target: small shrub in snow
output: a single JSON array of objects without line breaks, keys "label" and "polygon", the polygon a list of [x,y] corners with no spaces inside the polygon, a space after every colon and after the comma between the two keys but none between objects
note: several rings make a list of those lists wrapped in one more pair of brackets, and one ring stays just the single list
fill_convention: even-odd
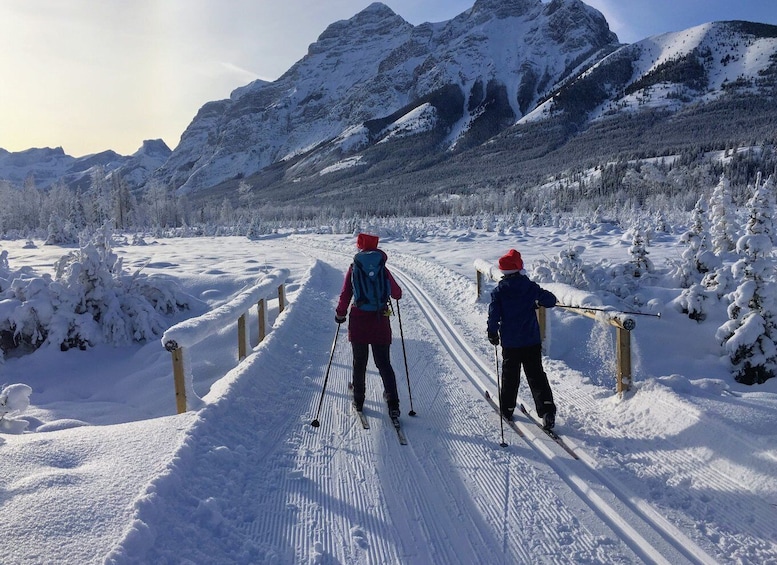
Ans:
[{"label": "small shrub in snow", "polygon": [[28,422],[24,420],[19,420],[15,418],[29,407],[29,397],[33,390],[27,384],[13,384],[3,388],[0,392],[0,432],[18,434],[22,433],[28,427]]},{"label": "small shrub in snow", "polygon": [[540,283],[563,283],[584,290],[590,290],[596,286],[592,278],[592,267],[586,265],[582,258],[584,246],[574,246],[561,251],[555,258],[548,260],[537,260],[533,272],[533,278]]},{"label": "small shrub in snow", "polygon": [[139,234],[134,234],[132,240],[131,245],[136,246],[144,246],[148,245],[143,236]]},{"label": "small shrub in snow", "polygon": [[129,275],[123,268],[122,260],[111,250],[111,231],[106,227],[96,234],[92,241],[60,258],[55,264],[55,277],[16,277],[0,298],[0,334],[3,338],[4,349],[25,345],[34,349],[46,343],[57,346],[64,350],[74,347],[84,348],[99,343],[123,345],[136,341],[140,342],[158,338],[168,326],[165,317],[188,307],[190,300],[172,281],[146,276],[139,271]]},{"label": "small shrub in snow", "polygon": [[689,318],[701,323],[706,319],[708,312],[709,291],[701,284],[694,284],[689,288],[684,290],[675,302],[676,306],[682,313],[687,314]]},{"label": "small shrub in snow", "polygon": [[730,266],[724,266],[704,275],[701,284],[719,300],[732,291],[736,285]]}]

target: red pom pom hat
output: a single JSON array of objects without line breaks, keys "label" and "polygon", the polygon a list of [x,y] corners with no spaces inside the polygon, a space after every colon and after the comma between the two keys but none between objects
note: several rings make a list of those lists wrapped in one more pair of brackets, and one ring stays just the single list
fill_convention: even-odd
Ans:
[{"label": "red pom pom hat", "polygon": [[498,266],[501,272],[506,275],[515,273],[523,270],[524,266],[520,253],[514,249],[510,249],[507,253],[499,259]]},{"label": "red pom pom hat", "polygon": [[358,249],[368,251],[377,249],[379,241],[379,236],[364,233],[360,233],[357,237],[356,245]]}]

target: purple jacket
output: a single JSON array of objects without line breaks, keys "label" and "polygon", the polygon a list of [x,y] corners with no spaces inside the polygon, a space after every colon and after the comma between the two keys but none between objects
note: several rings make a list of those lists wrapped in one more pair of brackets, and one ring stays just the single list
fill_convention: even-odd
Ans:
[{"label": "purple jacket", "polygon": [[[345,316],[350,303],[350,311],[348,322],[348,338],[353,343],[387,345],[391,343],[392,337],[390,319],[385,312],[365,311],[359,309],[355,304],[351,304],[353,295],[352,278],[352,264],[345,276],[336,311],[337,316]],[[402,291],[390,272],[386,269],[389,281],[391,298],[399,300],[402,296]]]}]

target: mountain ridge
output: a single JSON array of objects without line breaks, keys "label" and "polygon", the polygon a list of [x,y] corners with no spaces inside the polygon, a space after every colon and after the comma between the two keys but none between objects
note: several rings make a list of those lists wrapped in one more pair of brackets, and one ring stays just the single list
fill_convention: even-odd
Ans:
[{"label": "mountain ridge", "polygon": [[[247,185],[255,202],[330,204],[347,197],[377,203],[376,194],[385,191],[404,199],[511,186],[515,191],[594,158],[614,159],[624,152],[654,155],[704,142],[722,145],[774,140],[777,91],[777,26],[750,22],[712,22],[681,31],[659,34],[628,45],[620,44],[601,13],[578,0],[555,0],[545,5],[539,0],[477,0],[471,8],[445,22],[411,25],[384,4],[376,1],[349,19],[331,23],[298,61],[275,82],[256,81],[234,90],[228,99],[204,103],[185,131],[178,146],[163,161],[141,167],[123,163],[115,169],[138,188],[149,182],[170,186],[202,202],[236,198],[238,184]],[[715,120],[736,115],[732,128],[715,127]],[[10,154],[0,151],[0,179],[5,177],[3,162]],[[390,213],[390,204],[372,209]]]},{"label": "mountain ridge", "polygon": [[[547,5],[538,0],[515,0],[507,3],[479,0],[471,9],[444,23],[412,26],[382,3],[374,3],[351,19],[331,24],[309,48],[308,54],[273,84],[247,85],[216,109],[222,113],[195,118],[168,162],[155,176],[161,182],[171,184],[183,193],[209,187],[236,175],[249,176],[268,166],[309,152],[311,148],[338,140],[352,147],[377,143],[376,131],[352,130],[394,114],[402,108],[410,112],[431,99],[450,109],[452,95],[461,107],[458,116],[448,112],[441,125],[449,145],[476,145],[509,125],[531,107],[540,90],[552,86],[584,60],[617,44],[617,37],[610,32],[603,15],[577,0],[557,0]],[[334,145],[314,158],[324,166],[332,166],[343,147]],[[438,116],[431,109],[426,116],[434,121]],[[351,136],[355,133],[361,136],[361,144]],[[457,85],[460,94],[450,89]]]}]

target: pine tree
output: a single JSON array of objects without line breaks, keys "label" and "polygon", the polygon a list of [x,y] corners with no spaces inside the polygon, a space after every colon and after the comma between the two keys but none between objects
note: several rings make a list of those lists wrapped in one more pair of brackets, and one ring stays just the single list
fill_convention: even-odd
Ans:
[{"label": "pine tree", "polygon": [[709,212],[711,248],[716,255],[722,256],[734,251],[737,237],[736,228],[735,207],[731,193],[730,184],[723,174],[713,191],[710,199]]},{"label": "pine tree", "polygon": [[692,285],[701,281],[703,275],[719,265],[721,261],[711,252],[709,242],[710,237],[708,228],[707,211],[707,202],[704,195],[698,199],[692,212],[691,227],[680,237],[680,242],[687,246],[683,252],[680,261],[676,262],[672,274],[678,281],[681,287],[688,288]]},{"label": "pine tree", "polygon": [[762,184],[758,178],[752,197],[748,202],[749,217],[745,235],[738,239],[736,249],[740,258],[732,267],[733,276],[740,281],[736,290],[729,295],[730,303],[728,310],[729,321],[719,328],[716,335],[730,359],[736,380],[746,384],[762,383],[776,374],[777,368],[777,307],[775,299],[774,263],[771,257],[772,248],[770,207],[774,203],[766,183]]},{"label": "pine tree", "polygon": [[677,301],[680,308],[683,313],[687,314],[689,318],[695,320],[700,323],[706,319],[708,310],[707,303],[710,297],[709,293],[702,284],[693,284],[690,288],[684,289]]},{"label": "pine tree", "polygon": [[634,232],[631,246],[629,250],[631,257],[631,262],[634,267],[634,277],[638,278],[646,274],[651,273],[654,269],[652,262],[648,257],[649,253],[646,248],[646,238],[642,228],[638,228]]}]

